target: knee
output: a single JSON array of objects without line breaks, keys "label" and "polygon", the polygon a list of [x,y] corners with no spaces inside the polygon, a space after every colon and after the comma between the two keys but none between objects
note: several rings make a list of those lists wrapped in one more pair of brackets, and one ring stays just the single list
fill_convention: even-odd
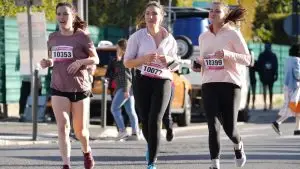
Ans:
[{"label": "knee", "polygon": [[76,130],[74,131],[76,138],[80,140],[81,138],[85,138],[89,135],[89,131],[86,129],[82,129],[80,130]]},{"label": "knee", "polygon": [[111,112],[114,116],[117,112],[119,112],[122,110],[120,108],[115,105],[112,104],[111,107]]},{"label": "knee", "polygon": [[160,128],[162,123],[161,120],[158,120],[150,119],[148,123],[149,123],[149,129],[152,130],[156,130]]},{"label": "knee", "polygon": [[237,130],[234,126],[234,128],[228,128],[226,129],[224,128],[226,135],[231,139],[235,138],[236,136],[237,138]]},{"label": "knee", "polygon": [[67,123],[63,124],[65,125],[59,125],[58,128],[58,132],[62,135],[69,135],[70,131],[70,125]]}]

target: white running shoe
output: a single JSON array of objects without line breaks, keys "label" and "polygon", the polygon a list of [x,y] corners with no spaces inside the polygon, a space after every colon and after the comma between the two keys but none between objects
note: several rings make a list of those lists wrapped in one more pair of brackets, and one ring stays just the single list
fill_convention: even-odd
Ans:
[{"label": "white running shoe", "polygon": [[139,134],[131,134],[133,135],[129,136],[127,140],[130,141],[137,141],[141,140],[141,138]]},{"label": "white running shoe", "polygon": [[129,136],[127,132],[125,131],[121,132],[119,132],[117,138],[116,136],[116,141],[119,141],[124,139],[128,137]]},{"label": "white running shoe", "polygon": [[246,156],[244,150],[243,142],[241,140],[240,145],[241,143],[240,148],[241,149],[238,149],[234,147],[235,157],[235,161],[236,167],[243,167],[245,165],[246,161]]},{"label": "white running shoe", "polygon": [[211,169],[220,169],[220,159],[212,159],[211,163],[212,163],[210,167],[208,168]]}]

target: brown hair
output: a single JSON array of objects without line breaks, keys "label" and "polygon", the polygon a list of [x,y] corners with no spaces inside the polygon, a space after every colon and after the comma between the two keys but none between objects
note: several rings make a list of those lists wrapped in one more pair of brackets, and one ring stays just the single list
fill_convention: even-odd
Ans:
[{"label": "brown hair", "polygon": [[150,1],[146,4],[144,12],[140,15],[138,16],[137,20],[136,24],[137,22],[136,29],[138,29],[145,28],[146,26],[145,17],[144,19],[145,15],[146,9],[151,6],[159,8],[161,12],[161,15],[164,16],[164,8],[159,2],[155,1]]},{"label": "brown hair", "polygon": [[117,43],[117,47],[118,45],[121,50],[121,55],[124,56],[126,50],[127,44],[127,40],[125,39],[120,39]]},{"label": "brown hair", "polygon": [[225,18],[224,23],[233,22],[235,25],[238,21],[242,21],[244,20],[245,12],[246,14],[246,9],[241,6],[240,5],[235,7],[232,9],[230,9],[228,5],[224,2],[223,1],[219,1],[217,2],[213,2],[213,4],[219,4],[225,8],[228,12],[226,17]]},{"label": "brown hair", "polygon": [[[78,28],[84,30],[87,28],[87,23],[83,20],[76,14],[75,14],[75,18],[73,22],[74,33],[75,32],[76,32]],[[61,2],[57,4],[56,7],[56,12],[58,8],[58,7],[65,6],[71,8],[74,13],[75,13],[75,9],[73,5],[71,3],[65,2]]]}]

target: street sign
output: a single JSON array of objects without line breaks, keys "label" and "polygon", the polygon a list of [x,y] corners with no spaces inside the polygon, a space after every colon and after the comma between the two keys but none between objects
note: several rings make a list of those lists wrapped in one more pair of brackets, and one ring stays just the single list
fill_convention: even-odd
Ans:
[{"label": "street sign", "polygon": [[[296,34],[297,32],[300,33],[300,24],[298,27],[298,32],[297,30],[295,34],[293,31],[293,26],[297,26],[295,25],[293,25],[293,16],[294,15],[296,14],[292,14],[292,15],[290,15],[284,20],[284,24],[283,26],[284,30],[287,34],[288,35],[291,37],[296,37]],[[300,22],[300,15],[298,15],[298,19]],[[299,33],[298,36],[300,36]]]},{"label": "street sign", "polygon": [[[32,13],[32,21],[31,25],[32,31],[32,46],[33,56],[32,61],[33,63],[37,63],[44,58],[47,58],[48,54],[47,49],[47,39],[46,22],[45,13],[43,12],[35,12],[37,13]],[[18,13],[17,16],[17,21],[19,32],[19,36],[20,58],[20,73],[23,75],[30,75],[31,73],[30,64],[29,43],[28,22],[27,14],[25,13]],[[45,75],[47,74],[47,69],[40,70],[40,74]],[[32,67],[34,69],[35,64],[33,64]]]},{"label": "street sign", "polygon": [[42,4],[42,0],[15,0],[15,5],[18,6],[27,6],[27,1],[31,1],[31,5],[37,6],[41,6]]}]

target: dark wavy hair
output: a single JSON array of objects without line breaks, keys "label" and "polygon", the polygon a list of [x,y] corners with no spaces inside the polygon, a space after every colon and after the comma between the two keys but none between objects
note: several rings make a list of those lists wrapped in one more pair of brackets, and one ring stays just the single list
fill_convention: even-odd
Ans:
[{"label": "dark wavy hair", "polygon": [[58,8],[58,7],[65,6],[71,8],[72,10],[75,14],[75,18],[73,22],[74,33],[75,31],[76,33],[77,29],[80,29],[85,30],[87,27],[87,23],[82,19],[75,13],[76,10],[72,4],[67,2],[59,2],[56,6],[56,13]]},{"label": "dark wavy hair", "polygon": [[224,7],[227,11],[227,16],[225,18],[224,23],[226,23],[231,22],[235,24],[239,21],[243,21],[244,20],[245,12],[246,14],[246,9],[241,6],[241,5],[230,8],[225,2],[221,1],[217,2],[213,2],[213,4],[219,4]]},{"label": "dark wavy hair", "polygon": [[145,17],[144,19],[145,15],[146,9],[151,6],[159,8],[161,12],[161,15],[164,16],[164,8],[159,2],[155,1],[150,1],[146,4],[144,12],[142,14],[138,16],[137,21],[136,28],[138,29],[145,28],[146,26]]}]

